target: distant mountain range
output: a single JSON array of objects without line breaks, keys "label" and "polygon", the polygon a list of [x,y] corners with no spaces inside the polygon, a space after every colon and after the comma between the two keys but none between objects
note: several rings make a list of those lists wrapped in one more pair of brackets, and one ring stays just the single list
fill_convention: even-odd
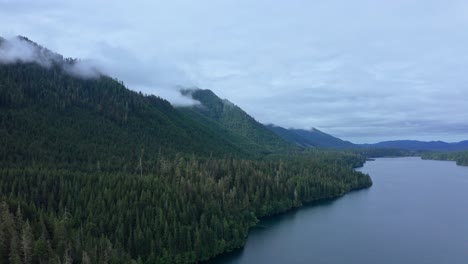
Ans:
[{"label": "distant mountain range", "polygon": [[413,140],[398,140],[394,141],[385,141],[373,144],[364,144],[358,145],[362,147],[375,148],[388,148],[409,150],[416,151],[420,150],[435,151],[453,151],[468,150],[468,140],[454,143],[449,143],[441,141],[429,141],[429,142]]},{"label": "distant mountain range", "polygon": [[317,129],[313,128],[309,130],[297,129],[288,129],[271,124],[265,126],[287,141],[292,143],[298,146],[307,148],[314,147],[318,148],[339,149],[364,148],[395,149],[414,151],[455,151],[468,150],[468,140],[454,143],[449,143],[441,141],[429,141],[429,142],[413,140],[405,140],[387,141],[371,144],[356,144],[346,141],[323,132]]}]

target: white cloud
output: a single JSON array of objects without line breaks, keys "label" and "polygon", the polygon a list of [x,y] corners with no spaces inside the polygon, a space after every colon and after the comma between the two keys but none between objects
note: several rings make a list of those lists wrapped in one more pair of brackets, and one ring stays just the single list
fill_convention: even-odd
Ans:
[{"label": "white cloud", "polygon": [[468,118],[468,74],[468,2],[460,0],[445,2],[433,0],[357,1],[332,0],[328,1],[283,1],[249,0],[227,1],[210,0],[194,1],[189,0],[124,2],[84,0],[77,2],[66,2],[55,0],[34,1],[18,0],[0,0],[1,34],[22,34],[64,55],[99,61],[106,72],[122,80],[132,89],[163,96],[174,102],[189,103],[175,93],[173,87],[178,84],[212,89],[249,112],[260,121],[301,128],[317,127],[341,137],[361,142],[395,138],[432,138],[452,141],[468,137],[468,130],[464,124]]},{"label": "white cloud", "polygon": [[14,37],[9,39],[3,39],[0,44],[0,63],[8,64],[20,62],[25,63],[29,63],[34,62],[46,67],[49,67],[54,59],[57,59],[54,55],[45,50],[41,49],[37,49],[32,43],[25,40],[21,38]]}]

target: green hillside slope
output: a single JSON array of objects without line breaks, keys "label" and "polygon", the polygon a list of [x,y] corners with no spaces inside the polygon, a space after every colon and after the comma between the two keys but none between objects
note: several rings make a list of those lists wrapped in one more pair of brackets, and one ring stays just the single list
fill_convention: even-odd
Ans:
[{"label": "green hillside slope", "polygon": [[180,109],[192,118],[204,123],[216,123],[225,131],[226,137],[230,137],[235,141],[236,145],[251,152],[267,154],[283,151],[292,151],[298,149],[272,132],[245,112],[240,108],[227,100],[220,98],[210,90],[195,89],[191,90],[184,90],[182,93],[193,98],[202,104],[191,107],[185,107]]},{"label": "green hillside slope", "polygon": [[0,124],[1,122],[0,139],[3,146],[0,151],[1,159],[7,161],[25,158],[38,161],[43,160],[61,162],[86,162],[127,166],[134,167],[136,157],[140,156],[143,148],[145,155],[153,156],[162,151],[166,153],[181,152],[206,156],[241,155],[247,156],[247,153],[225,139],[225,135],[220,134],[208,125],[194,121],[173,108],[169,102],[155,96],[147,96],[128,90],[120,83],[108,77],[103,76],[97,79],[87,79],[76,78],[67,74],[57,64],[48,69],[35,64],[15,64],[0,66]]},{"label": "green hillside slope", "polygon": [[345,141],[314,128],[310,130],[296,129],[287,129],[271,124],[267,126],[269,129],[289,142],[303,147],[331,148],[334,149],[344,149],[355,148],[358,147],[349,141]]}]

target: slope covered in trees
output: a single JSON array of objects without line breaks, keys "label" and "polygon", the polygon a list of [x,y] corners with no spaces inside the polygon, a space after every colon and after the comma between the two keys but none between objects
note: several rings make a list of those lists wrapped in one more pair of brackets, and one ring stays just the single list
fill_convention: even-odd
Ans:
[{"label": "slope covered in trees", "polygon": [[322,148],[339,149],[343,149],[358,148],[358,146],[348,141],[345,141],[314,128],[309,130],[299,129],[288,129],[271,124],[266,127],[287,141],[293,144],[303,147],[313,147]]},{"label": "slope covered in trees", "polygon": [[210,90],[194,89],[189,90],[183,90],[182,93],[202,103],[191,107],[184,107],[180,109],[190,117],[203,123],[213,123],[219,126],[227,137],[232,138],[237,145],[251,152],[262,154],[269,154],[281,151],[293,151],[298,149],[269,130],[267,128],[230,101],[220,98]]},{"label": "slope covered in trees", "polygon": [[[280,140],[243,142],[244,137],[228,134],[215,120],[195,118],[171,106],[166,100],[153,96],[146,96],[129,90],[116,80],[100,75],[89,78],[78,77],[66,70],[77,61],[54,56],[46,66],[35,61],[0,63],[0,263],[193,263],[242,246],[245,241],[249,228],[261,217],[286,211],[303,203],[340,196],[351,190],[369,187],[372,183],[369,177],[352,169],[365,161],[361,156],[343,152],[297,151]],[[252,146],[253,142],[262,150],[272,151],[264,156],[243,146]],[[46,58],[50,58],[44,50],[34,50]],[[226,121],[234,126],[237,121]]]},{"label": "slope covered in trees", "polygon": [[97,79],[87,79],[77,78],[65,73],[61,67],[56,65],[47,68],[32,63],[3,65],[0,68],[0,140],[3,147],[0,151],[1,160],[9,162],[27,157],[28,160],[66,163],[73,161],[83,161],[112,166],[116,164],[132,168],[143,150],[145,155],[152,156],[161,150],[173,152],[195,153],[206,156],[212,155],[221,156],[225,154],[249,156],[247,153],[231,143],[221,134],[211,127],[188,118],[172,107],[169,102],[155,96],[146,96],[128,90],[120,83],[108,77],[103,76]]}]

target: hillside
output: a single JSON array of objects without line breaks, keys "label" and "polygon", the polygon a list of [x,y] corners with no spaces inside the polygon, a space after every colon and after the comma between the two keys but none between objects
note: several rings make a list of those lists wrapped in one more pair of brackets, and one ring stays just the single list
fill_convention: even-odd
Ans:
[{"label": "hillside", "polygon": [[148,96],[128,90],[123,84],[107,76],[100,76],[96,78],[78,78],[64,71],[63,64],[74,62],[63,60],[46,67],[33,63],[25,63],[5,64],[0,66],[0,140],[3,147],[0,152],[3,161],[27,159],[38,161],[56,161],[61,163],[88,162],[100,165],[136,167],[136,162],[143,149],[144,155],[153,156],[162,151],[167,154],[178,152],[208,156],[212,155],[219,156],[230,155],[247,157],[248,153],[233,144],[214,127],[191,119],[176,109],[166,100],[152,95]]},{"label": "hillside", "polygon": [[271,124],[266,126],[272,131],[281,137],[289,142],[297,145],[303,147],[331,148],[332,149],[345,149],[354,148],[357,146],[350,142],[342,140],[338,138],[325,133],[317,129],[313,128],[309,130],[297,129],[286,129],[282,127]]},{"label": "hillside", "polygon": [[231,138],[235,144],[243,149],[260,154],[269,154],[282,151],[292,151],[298,149],[273,133],[262,124],[257,121],[240,108],[234,104],[225,99],[220,98],[210,90],[194,89],[181,91],[185,96],[190,96],[202,104],[189,107],[179,108],[190,117],[203,123],[213,123],[218,125],[224,132],[227,138]]}]

